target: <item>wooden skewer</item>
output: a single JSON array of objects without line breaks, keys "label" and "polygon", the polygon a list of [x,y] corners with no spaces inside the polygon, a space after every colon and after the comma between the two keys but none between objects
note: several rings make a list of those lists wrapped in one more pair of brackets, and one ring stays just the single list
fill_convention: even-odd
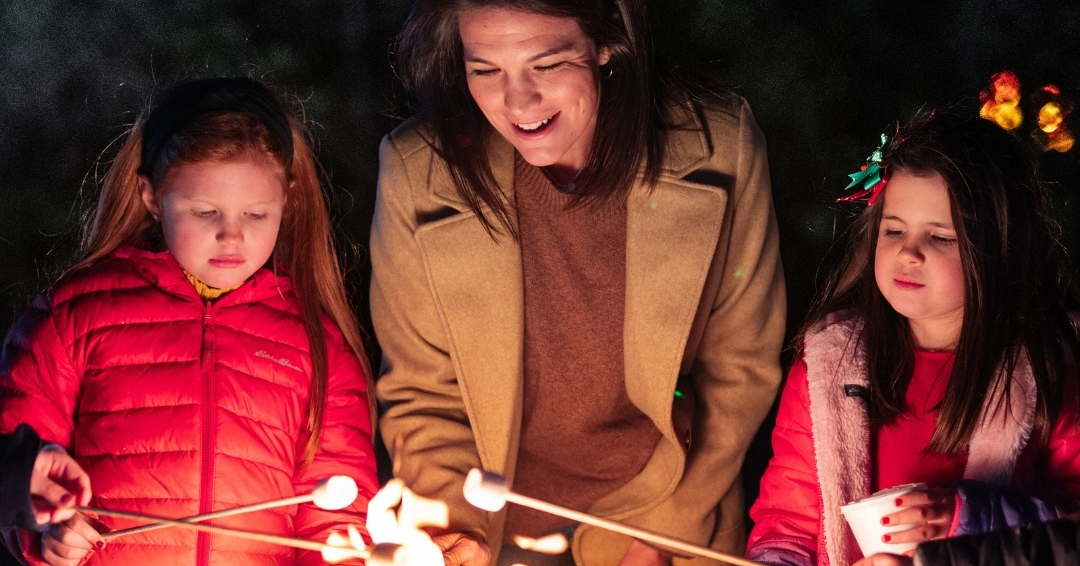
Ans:
[{"label": "wooden skewer", "polygon": [[140,526],[101,534],[107,540],[123,536],[174,526],[178,523],[193,524],[211,520],[293,504],[300,504],[310,501],[311,496],[306,495],[302,496],[295,496],[290,498],[238,507],[176,519],[169,522],[160,521]]},{"label": "wooden skewer", "polygon": [[672,537],[559,506],[509,491],[506,486],[505,480],[496,474],[474,468],[466,481],[465,494],[468,501],[481,508],[491,511],[499,510],[492,505],[500,499],[554,515],[602,528],[655,544],[698,556],[709,558],[738,566],[766,566],[757,562],[677,539]]},{"label": "wooden skewer", "polygon": [[179,526],[198,531],[218,534],[273,544],[321,552],[327,549],[331,549],[340,556],[348,554],[350,558],[354,557],[366,560],[371,556],[367,549],[356,549],[349,547],[339,547],[313,541],[265,533],[188,522],[143,514],[92,507],[76,506],[76,510],[82,512],[164,524],[172,526]]},{"label": "wooden skewer", "polygon": [[[353,502],[357,495],[357,488],[354,480],[346,476],[333,476],[318,484],[311,493],[237,507],[172,520],[187,523],[195,523],[290,505],[307,503],[314,501],[320,508],[334,510],[344,508]],[[157,522],[136,527],[106,533],[102,535],[107,541],[122,536],[144,532],[172,526],[174,523]]]}]

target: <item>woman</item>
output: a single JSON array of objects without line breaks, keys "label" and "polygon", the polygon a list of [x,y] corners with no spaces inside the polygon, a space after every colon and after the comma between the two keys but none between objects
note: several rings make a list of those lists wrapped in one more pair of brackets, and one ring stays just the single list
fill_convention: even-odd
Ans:
[{"label": "woman", "polygon": [[399,72],[419,103],[419,114],[387,136],[382,145],[380,183],[372,234],[372,314],[384,356],[378,392],[386,411],[380,424],[399,476],[415,491],[450,503],[451,529],[435,536],[449,564],[486,564],[490,555],[539,566],[538,556],[520,557],[508,542],[513,535],[569,534],[573,548],[555,562],[665,564],[670,554],[626,537],[513,506],[494,517],[469,506],[460,494],[464,475],[477,466],[505,475],[516,492],[735,553],[744,545],[744,513],[739,476],[743,455],[777,392],[785,304],[763,138],[744,102],[736,97],[707,103],[660,77],[650,58],[642,2],[419,0],[406,25],[399,46]]}]

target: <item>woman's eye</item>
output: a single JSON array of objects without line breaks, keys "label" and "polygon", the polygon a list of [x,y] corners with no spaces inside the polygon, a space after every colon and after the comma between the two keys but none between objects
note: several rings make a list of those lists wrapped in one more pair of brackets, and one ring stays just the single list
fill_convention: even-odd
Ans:
[{"label": "woman's eye", "polygon": [[486,76],[494,74],[497,71],[494,69],[471,69],[469,72],[470,75],[475,76]]},{"label": "woman's eye", "polygon": [[897,237],[902,235],[904,231],[897,229],[885,229],[883,233],[886,237]]},{"label": "woman's eye", "polygon": [[555,70],[559,68],[563,65],[563,61],[549,65],[545,65],[536,67],[537,71],[550,71]]}]

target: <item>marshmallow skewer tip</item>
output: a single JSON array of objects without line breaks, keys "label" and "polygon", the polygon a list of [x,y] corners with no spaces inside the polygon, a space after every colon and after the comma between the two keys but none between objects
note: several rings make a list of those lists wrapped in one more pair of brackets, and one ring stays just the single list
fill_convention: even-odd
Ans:
[{"label": "marshmallow skewer tip", "polygon": [[692,555],[713,559],[737,566],[764,566],[757,562],[677,539],[672,537],[559,506],[515,493],[509,490],[504,478],[497,474],[474,468],[467,475],[463,491],[467,501],[478,508],[492,512],[498,511],[508,502],[513,503],[558,516],[605,529]]},{"label": "marshmallow skewer tip", "polygon": [[358,496],[358,485],[350,476],[336,475],[320,481],[313,489],[311,493],[237,507],[176,519],[171,522],[157,522],[102,534],[106,540],[172,526],[177,522],[186,523],[196,523],[284,506],[312,502],[323,510],[338,510],[350,506]]}]

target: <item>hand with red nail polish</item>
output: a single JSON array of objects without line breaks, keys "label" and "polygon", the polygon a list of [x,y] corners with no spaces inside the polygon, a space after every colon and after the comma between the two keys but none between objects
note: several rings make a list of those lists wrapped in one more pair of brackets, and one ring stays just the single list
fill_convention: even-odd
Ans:
[{"label": "hand with red nail polish", "polygon": [[900,543],[919,542],[946,538],[951,527],[955,510],[955,490],[950,488],[930,488],[926,490],[908,493],[895,501],[896,506],[905,508],[881,518],[882,525],[910,525],[908,529],[893,532],[882,537],[884,542]]},{"label": "hand with red nail polish", "polygon": [[78,512],[73,517],[61,523],[51,524],[42,535],[42,557],[51,566],[79,566],[91,552],[105,548],[105,540],[100,534],[109,530],[101,521]]}]

